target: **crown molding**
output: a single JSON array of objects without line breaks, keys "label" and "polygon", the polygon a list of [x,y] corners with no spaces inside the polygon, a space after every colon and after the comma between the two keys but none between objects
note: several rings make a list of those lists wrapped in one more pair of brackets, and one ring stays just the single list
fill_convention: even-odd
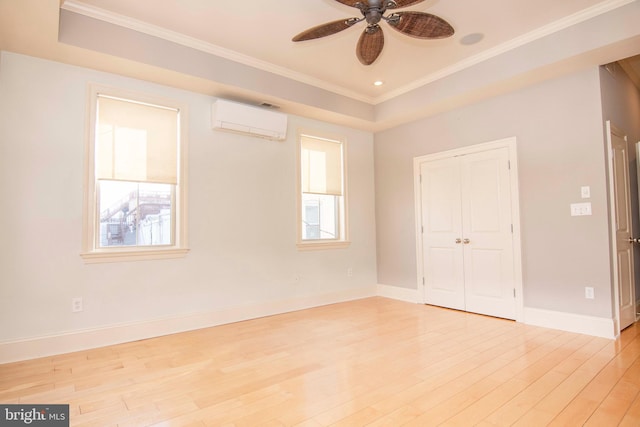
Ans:
[{"label": "crown molding", "polygon": [[108,11],[104,9],[85,4],[77,0],[64,0],[61,6],[62,9],[116,25],[204,52],[268,72],[363,102],[373,105],[382,103],[471,67],[532,42],[631,3],[638,0],[606,0],[581,11],[539,28],[456,63],[383,95],[376,97],[368,97],[337,85],[331,85],[322,80],[264,61],[176,32],[142,21]]},{"label": "crown molding", "polygon": [[634,2],[638,0],[607,0],[593,6],[529,32],[457,63],[431,74],[393,91],[391,91],[375,99],[373,104],[378,104],[389,100],[431,83],[478,64],[498,56],[504,53],[565,29]]},{"label": "crown molding", "polygon": [[178,44],[255,68],[303,83],[360,101],[370,104],[374,103],[374,98],[365,96],[337,85],[331,85],[322,80],[264,61],[237,52],[217,45],[142,21],[74,0],[64,0],[61,6],[62,9],[132,30]]}]

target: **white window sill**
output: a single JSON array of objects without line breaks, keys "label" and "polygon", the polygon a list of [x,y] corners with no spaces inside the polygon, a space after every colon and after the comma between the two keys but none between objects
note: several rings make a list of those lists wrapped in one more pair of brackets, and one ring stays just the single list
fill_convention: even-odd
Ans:
[{"label": "white window sill", "polygon": [[338,249],[342,249],[346,248],[350,245],[350,241],[310,241],[308,242],[298,242],[297,245],[298,250],[302,251],[321,250]]},{"label": "white window sill", "polygon": [[186,256],[190,249],[171,249],[151,250],[147,249],[141,250],[113,250],[99,251],[82,253],[80,254],[86,264],[120,262],[153,260],[163,259],[182,258]]}]

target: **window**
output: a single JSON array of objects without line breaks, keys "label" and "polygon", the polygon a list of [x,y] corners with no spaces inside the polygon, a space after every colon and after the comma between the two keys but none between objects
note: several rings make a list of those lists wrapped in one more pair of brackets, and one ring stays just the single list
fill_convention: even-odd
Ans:
[{"label": "window", "polygon": [[313,249],[337,247],[343,247],[348,245],[347,233],[345,185],[345,141],[329,139],[301,134],[299,140],[299,160],[298,169],[299,173],[298,234],[298,247],[302,249]]},{"label": "window", "polygon": [[155,99],[135,94],[126,94],[112,89],[92,87],[91,95],[89,135],[88,139],[84,242],[85,246],[83,256],[87,261],[96,262],[135,259],[147,259],[182,256],[186,253],[185,194],[186,139],[184,130],[185,108],[169,101]]}]

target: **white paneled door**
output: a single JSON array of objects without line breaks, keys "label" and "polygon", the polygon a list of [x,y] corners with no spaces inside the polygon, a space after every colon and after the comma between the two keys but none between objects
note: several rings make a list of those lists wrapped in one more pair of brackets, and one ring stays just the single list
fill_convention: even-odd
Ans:
[{"label": "white paneled door", "polygon": [[509,148],[501,147],[445,157],[428,158],[420,163],[420,192],[421,238],[422,272],[424,276],[424,297],[425,303],[515,320],[516,314],[514,251]]},{"label": "white paneled door", "polygon": [[615,129],[607,122],[608,135],[611,152],[611,169],[613,188],[613,209],[615,232],[614,248],[615,252],[614,269],[615,292],[618,303],[619,330],[622,330],[635,322],[634,271],[634,250],[633,245],[635,241],[632,228],[632,215],[630,195],[629,155],[628,151],[627,138]]},{"label": "white paneled door", "polygon": [[425,295],[425,303],[461,310],[465,309],[465,296],[462,219],[460,159],[456,157],[423,162],[420,166],[422,214],[422,237]]}]

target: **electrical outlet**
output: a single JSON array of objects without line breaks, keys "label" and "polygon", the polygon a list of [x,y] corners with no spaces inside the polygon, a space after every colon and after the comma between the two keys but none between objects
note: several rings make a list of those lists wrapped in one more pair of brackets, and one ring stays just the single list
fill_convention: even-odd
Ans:
[{"label": "electrical outlet", "polygon": [[347,277],[352,277],[353,275],[353,269],[350,267],[348,267],[347,270]]},{"label": "electrical outlet", "polygon": [[590,299],[594,299],[595,295],[594,294],[594,288],[592,287],[585,287],[585,298]]},{"label": "electrical outlet", "polygon": [[74,297],[76,298],[72,298],[72,312],[82,312],[83,310],[83,301],[82,297]]}]

